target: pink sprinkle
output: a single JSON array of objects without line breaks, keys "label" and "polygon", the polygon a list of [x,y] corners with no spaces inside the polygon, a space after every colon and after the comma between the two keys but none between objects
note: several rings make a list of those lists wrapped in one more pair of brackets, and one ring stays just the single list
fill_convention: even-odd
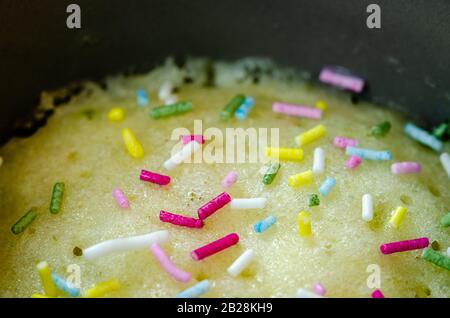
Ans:
[{"label": "pink sprinkle", "polygon": [[157,184],[162,185],[166,185],[170,183],[170,177],[149,171],[145,170],[141,170],[140,176],[140,180]]},{"label": "pink sprinkle", "polygon": [[112,194],[115,199],[117,203],[121,208],[126,209],[129,207],[129,202],[127,198],[121,189],[117,188],[115,188],[114,190],[113,188]]},{"label": "pink sprinkle", "polygon": [[191,255],[193,259],[198,261],[217,253],[229,247],[238,243],[239,241],[239,236],[235,233],[231,233],[217,240],[210,243],[191,252]]},{"label": "pink sprinkle", "polygon": [[350,169],[354,169],[360,165],[362,161],[362,159],[360,157],[356,156],[350,156],[346,163],[346,167]]},{"label": "pink sprinkle", "polygon": [[372,292],[371,296],[373,297],[371,298],[385,298],[382,292],[380,291],[382,290],[377,289],[376,290]]},{"label": "pink sprinkle", "polygon": [[393,163],[391,166],[391,172],[394,174],[410,174],[419,173],[421,170],[421,166],[419,163],[415,162],[399,162],[397,163]]},{"label": "pink sprinkle", "polygon": [[358,145],[358,141],[357,140],[344,137],[340,137],[338,136],[334,138],[334,142],[333,142],[336,147],[344,149],[348,146],[355,147]]},{"label": "pink sprinkle", "polygon": [[356,93],[360,93],[363,89],[364,85],[364,80],[358,77],[349,74],[345,74],[343,71],[338,69],[339,68],[326,66],[322,68],[319,78],[320,81],[324,83],[336,86],[340,88],[345,89],[352,91]]},{"label": "pink sprinkle", "polygon": [[389,254],[413,250],[426,248],[429,244],[429,239],[425,237],[421,238],[395,242],[380,245],[380,249],[381,253],[385,254]]},{"label": "pink sprinkle", "polygon": [[163,210],[161,210],[160,213],[160,221],[170,223],[176,225],[193,228],[202,228],[203,226],[203,221],[198,219],[188,217],[171,213]]},{"label": "pink sprinkle", "polygon": [[200,144],[204,144],[205,142],[203,135],[184,135],[180,137],[183,144],[187,144],[192,141],[195,141]]},{"label": "pink sprinkle", "polygon": [[204,220],[205,219],[227,204],[231,201],[231,198],[229,194],[225,192],[224,192],[219,195],[211,200],[207,203],[198,209],[198,215],[200,220]]},{"label": "pink sprinkle", "polygon": [[191,279],[191,274],[180,269],[173,263],[169,257],[165,252],[157,243],[153,243],[150,248],[150,250],[154,256],[166,272],[170,274],[175,280],[182,282],[189,282]]},{"label": "pink sprinkle", "polygon": [[230,171],[227,175],[223,180],[222,182],[222,186],[225,188],[229,188],[230,187],[237,181],[238,177],[237,173],[234,171]]},{"label": "pink sprinkle", "polygon": [[324,296],[326,292],[326,290],[322,284],[318,283],[317,282],[314,286],[314,292],[319,295]]},{"label": "pink sprinkle", "polygon": [[272,107],[272,111],[276,113],[282,113],[287,115],[299,117],[303,117],[315,119],[320,119],[322,116],[322,110],[315,108],[305,106],[289,104],[285,103],[277,102],[275,103],[274,103]]}]

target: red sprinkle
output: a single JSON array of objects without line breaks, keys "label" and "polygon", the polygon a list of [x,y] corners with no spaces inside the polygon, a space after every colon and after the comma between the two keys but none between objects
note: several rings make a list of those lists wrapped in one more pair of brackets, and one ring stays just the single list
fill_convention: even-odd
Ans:
[{"label": "red sprinkle", "polygon": [[225,192],[224,192],[219,195],[211,200],[207,203],[198,209],[198,216],[200,220],[204,220],[205,219],[227,204],[231,201],[231,198],[229,194]]},{"label": "red sprinkle", "polygon": [[160,213],[160,221],[170,223],[176,225],[192,228],[202,228],[203,226],[203,221],[198,219],[187,217],[182,215],[174,214],[171,213],[163,210],[161,210]]},{"label": "red sprinkle", "polygon": [[205,139],[204,139],[203,135],[184,135],[180,137],[183,144],[187,144],[192,141],[195,141],[200,144],[204,144],[205,143]]},{"label": "red sprinkle", "polygon": [[140,176],[140,180],[157,184],[161,185],[165,185],[169,184],[171,179],[170,178],[169,176],[162,175],[157,173],[145,170],[141,170]]},{"label": "red sprinkle", "polygon": [[372,292],[371,296],[373,297],[371,298],[385,298],[382,292],[380,291],[382,290],[377,289],[376,290]]},{"label": "red sprinkle", "polygon": [[380,245],[380,249],[381,253],[386,254],[390,254],[400,252],[413,250],[426,248],[429,244],[429,239],[425,237],[421,238],[395,242]]},{"label": "red sprinkle", "polygon": [[239,241],[239,236],[235,233],[231,233],[217,240],[210,243],[191,252],[191,255],[193,259],[198,261],[217,253],[229,247],[238,243]]}]

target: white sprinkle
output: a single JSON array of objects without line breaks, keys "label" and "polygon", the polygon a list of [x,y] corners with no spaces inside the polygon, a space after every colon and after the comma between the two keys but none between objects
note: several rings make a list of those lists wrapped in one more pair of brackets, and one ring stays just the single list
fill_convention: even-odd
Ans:
[{"label": "white sprinkle", "polygon": [[227,270],[230,275],[234,277],[238,276],[247,266],[253,258],[254,254],[253,250],[249,249],[248,249],[235,260],[232,264]]},{"label": "white sprinkle", "polygon": [[265,207],[265,204],[267,200],[267,198],[250,198],[246,199],[232,199],[231,202],[230,207],[233,209],[261,209]]},{"label": "white sprinkle", "polygon": [[177,96],[175,95],[171,95],[164,99],[165,106],[166,105],[170,105],[175,104],[178,100]]},{"label": "white sprinkle", "polygon": [[372,196],[369,194],[364,194],[362,198],[362,219],[367,222],[371,221],[373,218],[373,203]]},{"label": "white sprinkle", "polygon": [[192,154],[201,149],[201,145],[195,141],[192,141],[187,144],[178,152],[166,161],[165,161],[163,165],[165,169],[170,170],[184,161],[189,158]]},{"label": "white sprinkle", "polygon": [[168,81],[164,83],[163,84],[160,88],[158,94],[159,99],[162,101],[164,101],[170,97],[171,97],[173,89],[173,84],[169,81]]},{"label": "white sprinkle", "polygon": [[325,164],[325,156],[324,152],[322,148],[315,148],[314,153],[314,158],[312,171],[316,174],[319,174],[324,172]]},{"label": "white sprinkle", "polygon": [[302,288],[299,288],[297,291],[297,297],[300,298],[323,298],[322,296],[315,293]]},{"label": "white sprinkle", "polygon": [[450,155],[447,153],[442,153],[440,156],[440,160],[443,166],[445,171],[446,171],[449,177],[450,177]]},{"label": "white sprinkle", "polygon": [[165,230],[161,231],[157,231],[142,235],[128,237],[109,240],[102,242],[87,248],[83,250],[83,255],[86,259],[91,260],[112,253],[119,252],[128,251],[150,247],[154,243],[161,243],[168,240],[169,235],[168,231]]}]

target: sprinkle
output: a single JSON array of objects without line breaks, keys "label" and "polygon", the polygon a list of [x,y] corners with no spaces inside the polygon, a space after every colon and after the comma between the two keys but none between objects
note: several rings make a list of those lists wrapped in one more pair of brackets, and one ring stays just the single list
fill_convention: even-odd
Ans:
[{"label": "sprinkle", "polygon": [[193,106],[192,102],[188,101],[184,101],[186,102],[181,102],[169,105],[162,106],[154,108],[150,111],[149,115],[154,119],[158,119],[175,115],[178,115],[189,111],[192,110]]},{"label": "sprinkle", "polygon": [[373,203],[372,196],[369,194],[364,194],[362,198],[362,219],[367,222],[368,222],[372,221],[373,217]]},{"label": "sprinkle", "polygon": [[191,141],[195,141],[200,144],[204,144],[205,142],[203,135],[184,135],[180,137],[183,144],[187,144],[191,142]]},{"label": "sprinkle", "polygon": [[45,295],[51,297],[56,297],[57,293],[56,287],[52,279],[51,270],[48,263],[44,261],[37,264],[37,268],[41,281],[44,291]]},{"label": "sprinkle", "polygon": [[380,250],[382,254],[390,254],[407,251],[426,248],[429,244],[429,239],[425,237],[421,237],[423,238],[393,242],[380,245]]},{"label": "sprinkle", "polygon": [[299,288],[297,291],[297,297],[300,298],[322,298],[322,296],[315,293],[302,288]]},{"label": "sprinkle", "polygon": [[153,255],[167,273],[171,275],[175,280],[182,282],[189,282],[192,276],[191,274],[180,269],[172,262],[170,258],[165,252],[157,243],[153,243],[150,248],[150,250]]},{"label": "sprinkle", "polygon": [[176,225],[192,228],[202,228],[203,226],[203,221],[198,219],[187,217],[182,215],[174,214],[171,213],[163,210],[161,210],[160,213],[160,221],[170,223]]},{"label": "sprinkle", "polygon": [[357,156],[361,158],[361,159],[372,160],[392,160],[392,153],[386,150],[384,151],[379,151],[368,149],[359,148],[348,146],[346,149],[346,154],[352,156]]},{"label": "sprinkle", "polygon": [[158,93],[158,98],[163,101],[170,97],[172,95],[174,88],[173,84],[169,81],[165,81],[161,86]]},{"label": "sprinkle", "polygon": [[263,177],[263,182],[265,185],[269,185],[272,183],[276,176],[281,166],[278,162],[274,162],[273,164],[272,162],[265,172],[264,176]]},{"label": "sprinkle", "polygon": [[440,267],[450,270],[450,258],[443,255],[438,252],[435,251],[430,248],[428,248],[423,252],[422,256],[424,259]]},{"label": "sprinkle", "polygon": [[146,90],[141,88],[136,91],[136,101],[138,106],[143,107],[148,105],[149,103],[149,97],[146,91]]},{"label": "sprinkle", "polygon": [[358,167],[361,164],[362,160],[359,156],[350,156],[348,160],[346,162],[346,167],[350,169],[354,169]]},{"label": "sprinkle", "polygon": [[176,298],[196,298],[208,292],[211,286],[208,280],[204,280],[185,290],[177,295]]},{"label": "sprinkle", "polygon": [[326,103],[324,101],[320,100],[319,100],[315,103],[315,107],[321,110],[322,110],[322,112],[326,111],[328,107]]},{"label": "sprinkle", "polygon": [[323,83],[332,85],[342,89],[348,90],[359,94],[363,90],[365,83],[363,79],[353,75],[347,70],[341,67],[331,66],[324,66],[321,71],[319,76],[319,80]]},{"label": "sprinkle", "polygon": [[307,171],[297,174],[293,175],[288,178],[288,185],[291,187],[298,187],[312,183],[314,179],[313,174],[311,170],[307,170]]},{"label": "sprinkle", "polygon": [[320,205],[320,200],[318,195],[316,194],[310,194],[308,199],[309,203],[308,202],[309,207],[311,207]]},{"label": "sprinkle", "polygon": [[143,149],[139,142],[137,140],[133,132],[128,128],[124,128],[122,131],[122,138],[124,142],[126,148],[131,157],[138,159],[143,157],[144,153]]},{"label": "sprinkle", "polygon": [[113,253],[118,252],[128,251],[140,249],[147,247],[154,243],[158,243],[163,242],[168,240],[169,235],[168,231],[156,231],[147,234],[109,240],[102,242],[87,248],[83,250],[83,255],[86,259],[91,260]]},{"label": "sprinkle", "polygon": [[239,275],[248,265],[252,260],[254,258],[254,254],[253,250],[249,249],[248,249],[238,257],[227,270],[227,271],[231,276],[235,277]]},{"label": "sprinkle", "polygon": [[50,207],[49,209],[52,214],[56,214],[60,212],[61,208],[62,201],[64,193],[65,185],[63,182],[58,182],[54,184],[51,198]]},{"label": "sprinkle", "polygon": [[310,221],[310,217],[309,213],[305,212],[306,211],[301,211],[298,215],[297,219],[298,223],[299,236],[302,237],[308,236],[312,234],[311,224]]},{"label": "sprinkle", "polygon": [[170,183],[171,179],[169,176],[163,175],[150,171],[145,170],[141,170],[140,176],[140,180],[160,185],[166,185]]},{"label": "sprinkle", "polygon": [[296,143],[300,146],[303,146],[317,140],[326,134],[326,130],[325,126],[320,124],[307,131],[303,133],[298,135],[295,139]]},{"label": "sprinkle", "polygon": [[294,148],[280,148],[266,147],[265,150],[265,154],[267,157],[271,157],[277,160],[301,161],[303,158],[303,151],[302,149]]},{"label": "sprinkle", "polygon": [[260,209],[264,208],[267,200],[267,198],[261,198],[263,197],[259,198],[252,198],[232,199],[231,202],[230,207],[233,209]]},{"label": "sprinkle", "polygon": [[449,123],[442,123],[433,129],[432,134],[437,138],[441,140],[445,139],[446,137],[450,132],[450,125],[449,127],[450,122],[449,120]]},{"label": "sprinkle", "polygon": [[262,220],[255,224],[254,223],[254,228],[255,232],[260,233],[264,232],[265,231],[274,224],[276,223],[276,218],[272,215]]},{"label": "sprinkle", "polygon": [[447,250],[447,256],[450,257],[450,247],[448,247]]},{"label": "sprinkle", "polygon": [[380,138],[383,137],[388,134],[391,128],[391,123],[388,121],[384,121],[372,127],[370,131],[370,135],[376,138]]},{"label": "sprinkle", "polygon": [[319,188],[319,193],[323,196],[327,196],[331,190],[336,184],[336,180],[335,179],[331,177],[327,177],[326,179]]},{"label": "sprinkle", "polygon": [[385,298],[383,294],[380,289],[376,289],[376,290],[372,292],[371,297],[374,298]]},{"label": "sprinkle", "polygon": [[321,148],[315,148],[314,153],[313,165],[312,172],[315,174],[319,174],[324,172],[325,166],[325,154],[323,149]]},{"label": "sprinkle", "polygon": [[448,213],[441,218],[440,222],[442,226],[446,227],[450,226],[450,212]]},{"label": "sprinkle", "polygon": [[353,147],[357,147],[358,145],[358,140],[348,138],[339,136],[338,136],[334,138],[333,144],[337,147],[343,149],[347,149],[345,148],[349,146]]},{"label": "sprinkle", "polygon": [[314,286],[314,291],[317,295],[324,296],[326,294],[326,290],[324,286],[320,283],[316,283]]},{"label": "sprinkle", "polygon": [[404,128],[404,132],[410,137],[423,144],[435,150],[436,151],[441,151],[443,147],[443,143],[434,136],[430,134],[426,131],[418,127],[411,123],[407,123]]},{"label": "sprinkle", "polygon": [[80,294],[80,289],[74,286],[56,273],[51,273],[51,277],[56,287],[66,293],[72,297],[78,297]]},{"label": "sprinkle", "polygon": [[112,121],[116,122],[121,121],[124,119],[125,115],[123,108],[117,107],[115,107],[110,110],[107,115],[109,120]]},{"label": "sprinkle", "polygon": [[31,208],[28,212],[21,217],[11,228],[11,230],[14,234],[18,234],[24,231],[26,227],[30,225],[34,220],[37,216],[36,208]]},{"label": "sprinkle", "polygon": [[390,219],[389,222],[393,226],[398,229],[404,218],[406,214],[407,210],[405,207],[399,206],[394,210]]},{"label": "sprinkle", "polygon": [[121,189],[117,188],[115,188],[114,190],[113,188],[112,194],[117,203],[121,208],[126,209],[129,207],[129,202],[127,198]]},{"label": "sprinkle", "polygon": [[280,113],[291,116],[302,117],[314,119],[320,119],[322,116],[322,110],[317,108],[313,108],[305,106],[289,104],[285,103],[275,102],[272,107],[272,111],[276,113]]},{"label": "sprinkle", "polygon": [[450,178],[450,155],[447,153],[443,153],[440,155],[440,159],[441,163],[448,175]]},{"label": "sprinkle", "polygon": [[231,233],[219,239],[197,249],[191,252],[191,255],[194,260],[199,261],[207,257],[215,254],[236,244],[239,242],[239,236],[235,233]]},{"label": "sprinkle", "polygon": [[222,186],[225,188],[229,188],[237,181],[238,177],[237,173],[234,171],[230,171],[225,177],[222,182]]},{"label": "sprinkle", "polygon": [[421,167],[420,163],[414,162],[399,162],[391,165],[391,172],[394,174],[415,174],[420,172],[421,171]]},{"label": "sprinkle", "polygon": [[198,209],[198,216],[200,220],[203,220],[210,216],[218,210],[225,206],[227,204],[231,201],[231,197],[228,193],[224,192],[223,192],[208,202]]},{"label": "sprinkle", "polygon": [[110,279],[112,280],[105,281],[97,284],[85,291],[84,296],[87,298],[94,298],[101,297],[110,292],[116,291],[117,290],[121,288],[121,286],[120,282],[116,279]]},{"label": "sprinkle", "polygon": [[248,116],[248,114],[253,107],[254,105],[254,99],[253,97],[249,97],[247,96],[244,101],[235,112],[235,117],[239,120],[243,120],[247,118]]},{"label": "sprinkle", "polygon": [[230,119],[239,107],[244,103],[245,99],[246,98],[242,95],[236,95],[224,108],[221,112],[219,117],[223,120],[225,120]]},{"label": "sprinkle", "polygon": [[192,154],[200,150],[201,149],[201,145],[195,141],[193,141],[183,146],[183,147],[180,151],[176,153],[171,157],[163,163],[164,168],[168,170],[172,169],[186,160],[191,157]]}]

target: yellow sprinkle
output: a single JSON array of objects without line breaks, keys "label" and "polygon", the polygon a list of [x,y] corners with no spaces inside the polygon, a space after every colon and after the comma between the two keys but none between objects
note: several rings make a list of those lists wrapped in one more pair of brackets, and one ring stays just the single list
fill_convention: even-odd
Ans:
[{"label": "yellow sprinkle", "polygon": [[139,158],[143,157],[144,153],[143,149],[139,142],[137,140],[131,129],[125,127],[122,131],[122,138],[125,144],[125,146],[130,155],[134,158]]},{"label": "yellow sprinkle", "polygon": [[108,113],[108,119],[111,121],[120,121],[124,119],[125,115],[125,113],[123,109],[119,107],[114,107],[116,108],[112,108]]},{"label": "yellow sprinkle", "polygon": [[313,182],[313,172],[310,170],[294,175],[290,176],[288,179],[288,185],[291,187],[299,187]]},{"label": "yellow sprinkle", "polygon": [[326,129],[324,125],[317,125],[311,129],[299,135],[295,138],[296,142],[299,146],[302,146],[310,143],[320,138],[325,135],[326,131]]},{"label": "yellow sprinkle", "polygon": [[398,229],[400,226],[406,214],[407,210],[405,207],[400,206],[396,208],[391,217],[389,221],[390,224],[391,222],[391,225]]},{"label": "yellow sprinkle", "polygon": [[271,157],[278,160],[280,160],[301,161],[303,158],[303,151],[302,149],[294,148],[278,148],[266,147],[265,152],[266,157]]},{"label": "yellow sprinkle", "polygon": [[101,297],[110,292],[118,290],[121,286],[119,281],[116,279],[113,279],[99,283],[95,285],[91,288],[85,291],[84,296],[88,298],[94,298]]},{"label": "yellow sprinkle", "polygon": [[51,276],[51,270],[47,262],[44,261],[37,264],[37,268],[45,294],[46,296],[55,297],[57,294],[57,290]]},{"label": "yellow sprinkle", "polygon": [[319,100],[315,103],[315,107],[322,110],[322,111],[326,111],[328,107],[326,103],[324,101],[320,100]]},{"label": "yellow sprinkle", "polygon": [[298,223],[298,228],[300,237],[303,237],[308,236],[312,234],[311,226],[310,217],[309,213],[305,212],[306,211],[301,211],[298,215],[298,219],[297,217]]},{"label": "yellow sprinkle", "polygon": [[32,294],[31,298],[53,298],[47,295],[35,293],[36,294]]}]

